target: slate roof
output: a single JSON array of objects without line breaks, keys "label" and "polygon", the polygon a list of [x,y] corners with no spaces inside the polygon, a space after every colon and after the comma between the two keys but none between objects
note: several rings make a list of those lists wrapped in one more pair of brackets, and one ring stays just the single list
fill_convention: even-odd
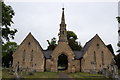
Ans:
[{"label": "slate roof", "polygon": [[75,57],[75,59],[79,59],[82,58],[83,52],[81,51],[74,51]]},{"label": "slate roof", "polygon": [[[90,46],[92,42],[95,37],[100,37],[96,34],[94,37],[87,42],[86,43],[84,47],[83,47],[81,51],[73,51],[75,55],[75,59],[81,59],[84,55]],[[51,55],[53,51],[51,50],[43,50],[38,41],[33,37],[34,38],[36,42],[42,50],[45,58],[47,59],[51,59]],[[106,46],[106,45],[105,44],[105,46]]]},{"label": "slate roof", "polygon": [[86,52],[87,50],[90,46],[92,42],[93,38],[87,42],[86,43],[84,47],[83,46],[81,53],[82,51],[82,57]]},{"label": "slate roof", "polygon": [[45,58],[50,59],[51,58],[52,50],[43,50],[43,55],[44,53]]},{"label": "slate roof", "polygon": [[[46,59],[50,59],[51,58],[52,50],[43,50],[43,53]],[[75,55],[75,59],[80,59],[82,56],[82,51],[73,51]]]},{"label": "slate roof", "polygon": [[39,43],[31,33],[30,31],[29,36],[30,34],[33,38],[35,42],[39,47],[42,51],[43,50],[40,44]]}]

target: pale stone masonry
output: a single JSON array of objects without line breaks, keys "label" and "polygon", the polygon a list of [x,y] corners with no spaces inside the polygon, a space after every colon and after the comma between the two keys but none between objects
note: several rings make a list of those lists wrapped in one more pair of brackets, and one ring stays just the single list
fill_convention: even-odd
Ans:
[{"label": "pale stone masonry", "polygon": [[54,72],[58,72],[63,66],[64,64],[64,70],[66,70],[68,72],[90,72],[93,70],[96,72],[98,72],[104,69],[111,69],[111,65],[114,58],[113,52],[112,54],[110,50],[109,50],[101,39],[97,34],[89,41],[87,42],[81,51],[73,51],[68,44],[66,29],[66,25],[67,26],[65,22],[64,8],[62,8],[62,14],[60,26],[60,30],[58,43],[56,47],[53,51],[51,50],[43,50],[39,43],[30,32],[28,35],[19,46],[13,55],[13,64],[12,66],[14,71],[18,63],[19,68],[24,70],[28,69],[28,71],[33,71],[35,70],[39,72],[49,71]]}]

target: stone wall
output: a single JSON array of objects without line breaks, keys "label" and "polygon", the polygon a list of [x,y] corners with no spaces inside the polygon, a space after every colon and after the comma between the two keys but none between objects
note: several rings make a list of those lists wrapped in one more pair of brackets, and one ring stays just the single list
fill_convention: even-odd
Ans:
[{"label": "stone wall", "polygon": [[114,58],[112,53],[110,52],[101,39],[97,36],[95,36],[92,40],[90,45],[88,49],[83,57],[82,62],[82,71],[86,72],[90,72],[90,70],[94,68],[96,72],[97,72],[104,68],[108,68],[108,67],[111,63],[113,58]]},{"label": "stone wall", "polygon": [[45,62],[46,66],[46,71],[51,71],[51,59],[46,59],[46,64]]},{"label": "stone wall", "polygon": [[58,71],[58,65],[57,67],[58,63],[58,56],[62,54],[66,55],[68,58],[68,67],[67,72],[75,72],[75,66],[74,68],[75,63],[74,58],[75,57],[74,53],[67,43],[65,42],[59,42],[57,47],[55,49],[52,54],[52,64],[51,71],[56,72]]},{"label": "stone wall", "polygon": [[13,55],[13,66],[12,64],[13,68],[14,71],[17,61],[19,64],[19,68],[25,69],[28,68],[30,72],[31,71],[34,69],[38,71],[43,72],[44,70],[44,56],[41,49],[40,48],[40,47],[34,38],[30,33],[20,45]]}]

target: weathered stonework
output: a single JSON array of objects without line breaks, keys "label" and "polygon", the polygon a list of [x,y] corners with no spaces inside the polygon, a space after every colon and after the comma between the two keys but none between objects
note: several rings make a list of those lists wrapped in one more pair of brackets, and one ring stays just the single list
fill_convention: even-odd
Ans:
[{"label": "weathered stonework", "polygon": [[[16,63],[19,63],[19,68],[21,68],[26,69],[28,66],[29,71],[32,71],[34,68],[38,71],[43,72],[44,70],[44,56],[41,48],[39,44],[32,35],[30,32],[29,34],[25,39],[20,45],[17,49],[13,55],[13,69],[15,69]],[[33,56],[33,60],[32,58]]]},{"label": "weathered stonework", "polygon": [[17,64],[19,65],[19,69],[23,68],[21,69],[25,70],[28,69],[28,71],[33,71],[35,70],[39,72],[50,71],[54,72],[58,72],[59,70],[58,71],[59,57],[62,55],[66,56],[61,59],[66,58],[66,62],[67,67],[66,71],[69,72],[81,72],[79,71],[86,72],[90,72],[91,70],[95,70],[93,71],[98,72],[105,68],[106,69],[111,69],[111,64],[114,58],[114,56],[106,46],[99,36],[97,35],[91,39],[91,40],[87,42],[81,51],[73,51],[68,44],[66,29],[65,19],[64,12],[64,7],[62,10],[62,16],[60,25],[58,45],[56,47],[53,51],[45,50],[43,50],[38,42],[33,36],[30,32],[28,35],[23,41],[17,49],[13,55],[13,64],[12,66],[14,71],[15,69]]},{"label": "weathered stonework", "polygon": [[[57,47],[55,49],[51,55],[52,57],[52,62],[53,62],[52,66],[53,70],[51,71],[57,72],[58,71],[57,67],[58,63],[57,65],[58,60],[58,56],[62,54],[65,54],[68,58],[68,67],[67,71],[69,72],[73,72],[72,69],[75,65],[74,58],[75,57],[74,53],[67,43],[65,42],[59,42]],[[74,70],[74,72],[75,72],[75,71]]]},{"label": "weathered stonework", "polygon": [[[88,43],[89,43],[88,46],[89,46],[86,50],[85,52],[84,50],[84,55],[82,61],[81,59],[82,64],[81,62],[82,67],[81,65],[82,69],[80,69],[84,72],[90,72],[90,70],[92,66],[91,62],[94,61],[94,52],[96,56],[95,55],[96,59],[95,64],[94,64],[96,72],[97,72],[104,68],[108,68],[108,67],[111,63],[113,58],[114,58],[113,54],[112,54],[103,42],[97,34],[96,36],[91,39]],[[103,55],[103,61],[102,58],[102,53]]]}]

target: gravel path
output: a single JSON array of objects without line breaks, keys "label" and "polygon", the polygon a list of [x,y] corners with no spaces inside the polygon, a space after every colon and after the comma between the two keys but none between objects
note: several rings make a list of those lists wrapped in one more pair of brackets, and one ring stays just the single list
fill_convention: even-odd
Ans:
[{"label": "gravel path", "polygon": [[74,80],[76,79],[71,78],[64,72],[59,72],[59,80]]}]

